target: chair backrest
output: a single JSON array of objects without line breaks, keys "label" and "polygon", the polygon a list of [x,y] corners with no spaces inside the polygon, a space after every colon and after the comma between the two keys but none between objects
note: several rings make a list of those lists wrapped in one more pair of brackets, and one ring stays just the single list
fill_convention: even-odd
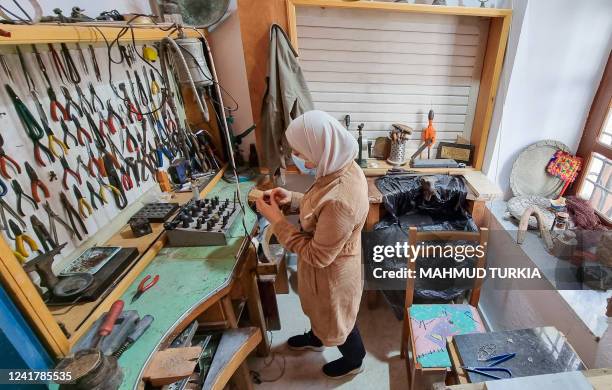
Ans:
[{"label": "chair backrest", "polygon": [[[419,231],[414,226],[409,228],[409,245],[413,247],[422,242],[435,241],[470,241],[482,246],[484,249],[481,256],[476,256],[475,268],[485,268],[488,239],[488,228],[480,228],[479,232],[456,231]],[[480,295],[480,290],[484,280],[475,277],[469,300],[470,305],[477,307]],[[407,278],[405,302],[405,308],[410,307],[414,299],[415,278]],[[410,257],[408,257],[408,268],[413,274],[416,270],[416,262]]]}]

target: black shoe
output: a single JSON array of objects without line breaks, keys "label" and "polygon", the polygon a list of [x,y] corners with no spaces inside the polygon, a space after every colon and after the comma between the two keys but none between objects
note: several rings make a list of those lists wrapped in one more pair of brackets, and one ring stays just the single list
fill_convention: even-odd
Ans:
[{"label": "black shoe", "polygon": [[338,379],[342,378],[346,376],[360,374],[363,370],[363,362],[358,365],[349,361],[343,357],[333,361],[326,364],[322,367],[323,373],[328,377],[334,379]]},{"label": "black shoe", "polygon": [[287,341],[289,348],[293,350],[311,350],[320,352],[324,350],[325,348],[320,340],[310,331],[301,335],[299,335],[290,337]]}]

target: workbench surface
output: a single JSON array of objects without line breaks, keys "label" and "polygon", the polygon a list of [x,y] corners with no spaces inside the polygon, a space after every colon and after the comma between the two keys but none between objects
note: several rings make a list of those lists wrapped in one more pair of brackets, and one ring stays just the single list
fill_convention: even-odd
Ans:
[{"label": "workbench surface", "polygon": [[[230,231],[231,239],[227,246],[216,246],[181,248],[163,248],[126,291],[121,298],[125,303],[125,310],[138,310],[140,317],[149,314],[155,317],[150,328],[121,357],[119,362],[124,374],[124,378],[121,389],[137,389],[142,372],[153,353],[179,322],[204,303],[216,293],[230,284],[237,261],[237,256],[245,240],[244,228],[238,219]],[[161,276],[158,283],[145,293],[132,305],[130,301],[139,283],[148,274]],[[247,205],[246,198],[249,190],[255,183],[247,182],[241,184],[242,197],[246,211],[246,228],[251,232],[256,222],[255,214]],[[209,198],[215,196],[232,199],[235,185],[220,181],[206,197]]]}]

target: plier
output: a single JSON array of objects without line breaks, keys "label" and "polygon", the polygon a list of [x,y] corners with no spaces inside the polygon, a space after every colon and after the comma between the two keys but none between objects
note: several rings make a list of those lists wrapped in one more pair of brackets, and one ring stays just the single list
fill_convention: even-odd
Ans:
[{"label": "plier", "polygon": [[60,122],[61,127],[64,134],[63,141],[67,148],[69,148],[68,141],[68,136],[72,139],[75,146],[78,145],[78,140],[76,136],[70,132],[70,131],[67,125],[64,120],[65,119],[61,119]]},{"label": "plier", "polygon": [[131,302],[132,303],[139,299],[141,295],[155,285],[159,281],[160,277],[159,275],[155,275],[152,280],[148,283],[146,282],[153,277],[149,274],[148,274],[141,280],[137,288],[136,292],[133,296]]},{"label": "plier", "polygon": [[71,109],[73,106],[79,114],[79,118],[83,116],[83,112],[80,107],[74,100],[71,96],[69,90],[65,86],[61,86],[60,89],[62,92],[66,101],[65,106],[64,106],[67,114],[70,118],[71,117],[75,114],[72,114]]},{"label": "plier", "polygon": [[11,230],[15,237],[15,244],[16,246],[15,251],[20,254],[23,258],[27,258],[31,255],[26,248],[25,244],[33,251],[39,251],[39,248],[35,240],[28,235],[23,232],[20,228],[13,220],[9,220],[9,226]]},{"label": "plier", "polygon": [[108,202],[104,194],[103,188],[104,189],[108,189],[115,197],[120,196],[121,196],[121,194],[120,190],[116,187],[114,185],[105,183],[101,177],[96,178],[100,186],[100,188],[99,193],[106,203],[108,203]]},{"label": "plier", "polygon": [[88,143],[87,147],[89,159],[86,167],[89,174],[94,178],[95,174],[93,167],[95,166],[100,176],[106,177],[107,175],[104,166],[104,164],[101,157],[96,158],[93,153]]},{"label": "plier", "polygon": [[23,212],[22,205],[22,198],[26,198],[33,206],[36,209],[38,209],[38,205],[36,201],[30,196],[23,192],[23,190],[21,186],[17,180],[13,179],[11,182],[12,189],[16,195],[17,200],[16,202],[17,206],[17,210],[20,215],[25,217],[27,215]]},{"label": "plier", "polygon": [[[62,155],[67,154],[68,150],[67,146],[60,140],[56,138],[52,130],[49,125],[45,112],[41,103],[37,91],[30,91],[38,111],[42,126],[47,136],[48,140],[48,148],[54,156],[58,158]],[[59,153],[56,148],[56,145],[59,145],[62,149],[63,153]]]},{"label": "plier", "polygon": [[122,166],[118,169],[120,169],[121,177],[121,182],[124,189],[129,191],[130,190],[134,187],[134,184],[131,178],[129,172],[124,168],[126,167]]},{"label": "plier", "polygon": [[57,231],[55,221],[58,221],[66,230],[71,238],[75,235],[75,232],[69,224],[56,213],[53,210],[47,200],[43,206],[43,207],[43,208],[47,214],[49,221],[49,225],[51,233],[53,237],[54,242],[58,243]]},{"label": "plier", "polygon": [[107,111],[107,121],[106,119],[109,129],[113,135],[114,134],[116,133],[117,129],[114,123],[114,119],[117,119],[122,129],[126,129],[126,125],[123,118],[113,107],[109,98],[106,105]]},{"label": "plier", "polygon": [[73,185],[73,192],[77,201],[78,209],[80,214],[83,218],[87,218],[89,215],[93,214],[93,209],[92,207],[82,195],[80,191],[76,186],[77,185]]},{"label": "plier", "polygon": [[96,210],[98,209],[95,199],[98,199],[101,205],[108,203],[104,194],[104,188],[101,184],[98,192],[96,192],[91,182],[87,181],[87,187],[89,191],[90,197],[90,203],[92,207]]},{"label": "plier", "polygon": [[99,104],[100,107],[99,110],[103,110],[104,109],[104,105],[102,101],[95,91],[95,89],[94,85],[90,82],[89,81],[88,86],[91,97],[91,101],[90,103],[94,110],[96,109],[96,104]]},{"label": "plier", "polygon": [[65,192],[60,192],[60,200],[64,209],[67,214],[69,218],[70,223],[74,232],[79,240],[82,240],[82,237],[78,230],[74,219],[76,219],[84,233],[88,234],[87,228],[84,223],[76,209],[75,209],[66,196]]},{"label": "plier", "polygon": [[82,112],[90,112],[90,113],[94,111],[89,101],[88,101],[79,85],[75,85],[75,90],[76,90],[79,101],[79,105],[81,109]]},{"label": "plier", "polygon": [[93,140],[89,132],[82,127],[79,120],[78,119],[75,115],[72,115],[71,118],[72,122],[74,123],[77,130],[77,138],[80,145],[84,147],[85,143],[83,139],[83,135],[85,137],[89,143],[93,142]]},{"label": "plier", "polygon": [[5,211],[20,224],[23,229],[26,229],[27,226],[25,222],[18,213],[13,210],[3,198],[7,192],[7,188],[5,183],[0,179],[0,185],[1,189],[0,194],[0,216],[2,223],[0,230],[6,230],[6,234],[10,239],[14,239],[10,231]]},{"label": "plier", "polygon": [[79,173],[71,169],[65,157],[61,157],[60,160],[61,165],[64,170],[63,176],[63,180],[62,180],[64,188],[67,190],[68,188],[67,180],[68,178],[68,174],[72,175],[78,182],[80,186],[83,182]]},{"label": "plier", "polygon": [[7,155],[3,147],[4,143],[4,138],[0,134],[0,173],[3,177],[7,179],[12,179],[7,169],[7,163],[11,163],[10,164],[18,174],[21,174],[21,167],[14,159]]},{"label": "plier", "polygon": [[125,162],[128,168],[131,169],[134,180],[135,181],[137,186],[140,186],[140,176],[138,168],[138,164],[134,157],[125,157]]},{"label": "plier", "polygon": [[[509,353],[505,354],[494,356],[488,359],[484,360],[484,362],[492,362],[487,366],[479,367],[475,367],[463,366],[462,368],[466,371],[470,372],[487,377],[493,379],[506,379],[512,377],[512,373],[511,370],[503,367],[496,367],[500,364],[515,357],[517,353]],[[503,377],[492,374],[490,372],[502,372],[508,375]]]},{"label": "plier", "polygon": [[54,241],[46,227],[38,218],[36,215],[32,215],[30,218],[32,228],[43,248],[44,252],[48,252],[50,249],[54,249],[59,245]]},{"label": "plier", "polygon": [[106,154],[103,158],[104,160],[104,164],[108,179],[109,184],[116,188],[118,192],[113,191],[114,196],[116,205],[119,209],[123,209],[127,206],[128,202],[126,195],[122,186],[121,180],[118,175],[113,161],[114,157],[110,154]]},{"label": "plier", "polygon": [[40,203],[41,199],[38,192],[38,189],[42,190],[45,198],[50,198],[50,193],[47,187],[44,182],[43,182],[38,178],[37,174],[31,165],[27,162],[24,162],[25,169],[29,178],[31,182],[31,190],[32,196],[36,203]]}]

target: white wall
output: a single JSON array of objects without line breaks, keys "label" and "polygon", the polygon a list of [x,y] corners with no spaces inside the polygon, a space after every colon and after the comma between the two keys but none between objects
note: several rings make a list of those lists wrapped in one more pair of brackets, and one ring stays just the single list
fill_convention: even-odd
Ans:
[{"label": "white wall", "polygon": [[[485,171],[490,179],[496,181],[509,197],[509,177],[513,161],[521,150],[532,143],[544,139],[553,139],[563,142],[575,151],[596,90],[612,45],[612,1],[606,0],[577,1],[573,0],[514,0],[515,13],[504,72],[496,106],[486,156]],[[524,8],[524,20],[520,19]]]}]

